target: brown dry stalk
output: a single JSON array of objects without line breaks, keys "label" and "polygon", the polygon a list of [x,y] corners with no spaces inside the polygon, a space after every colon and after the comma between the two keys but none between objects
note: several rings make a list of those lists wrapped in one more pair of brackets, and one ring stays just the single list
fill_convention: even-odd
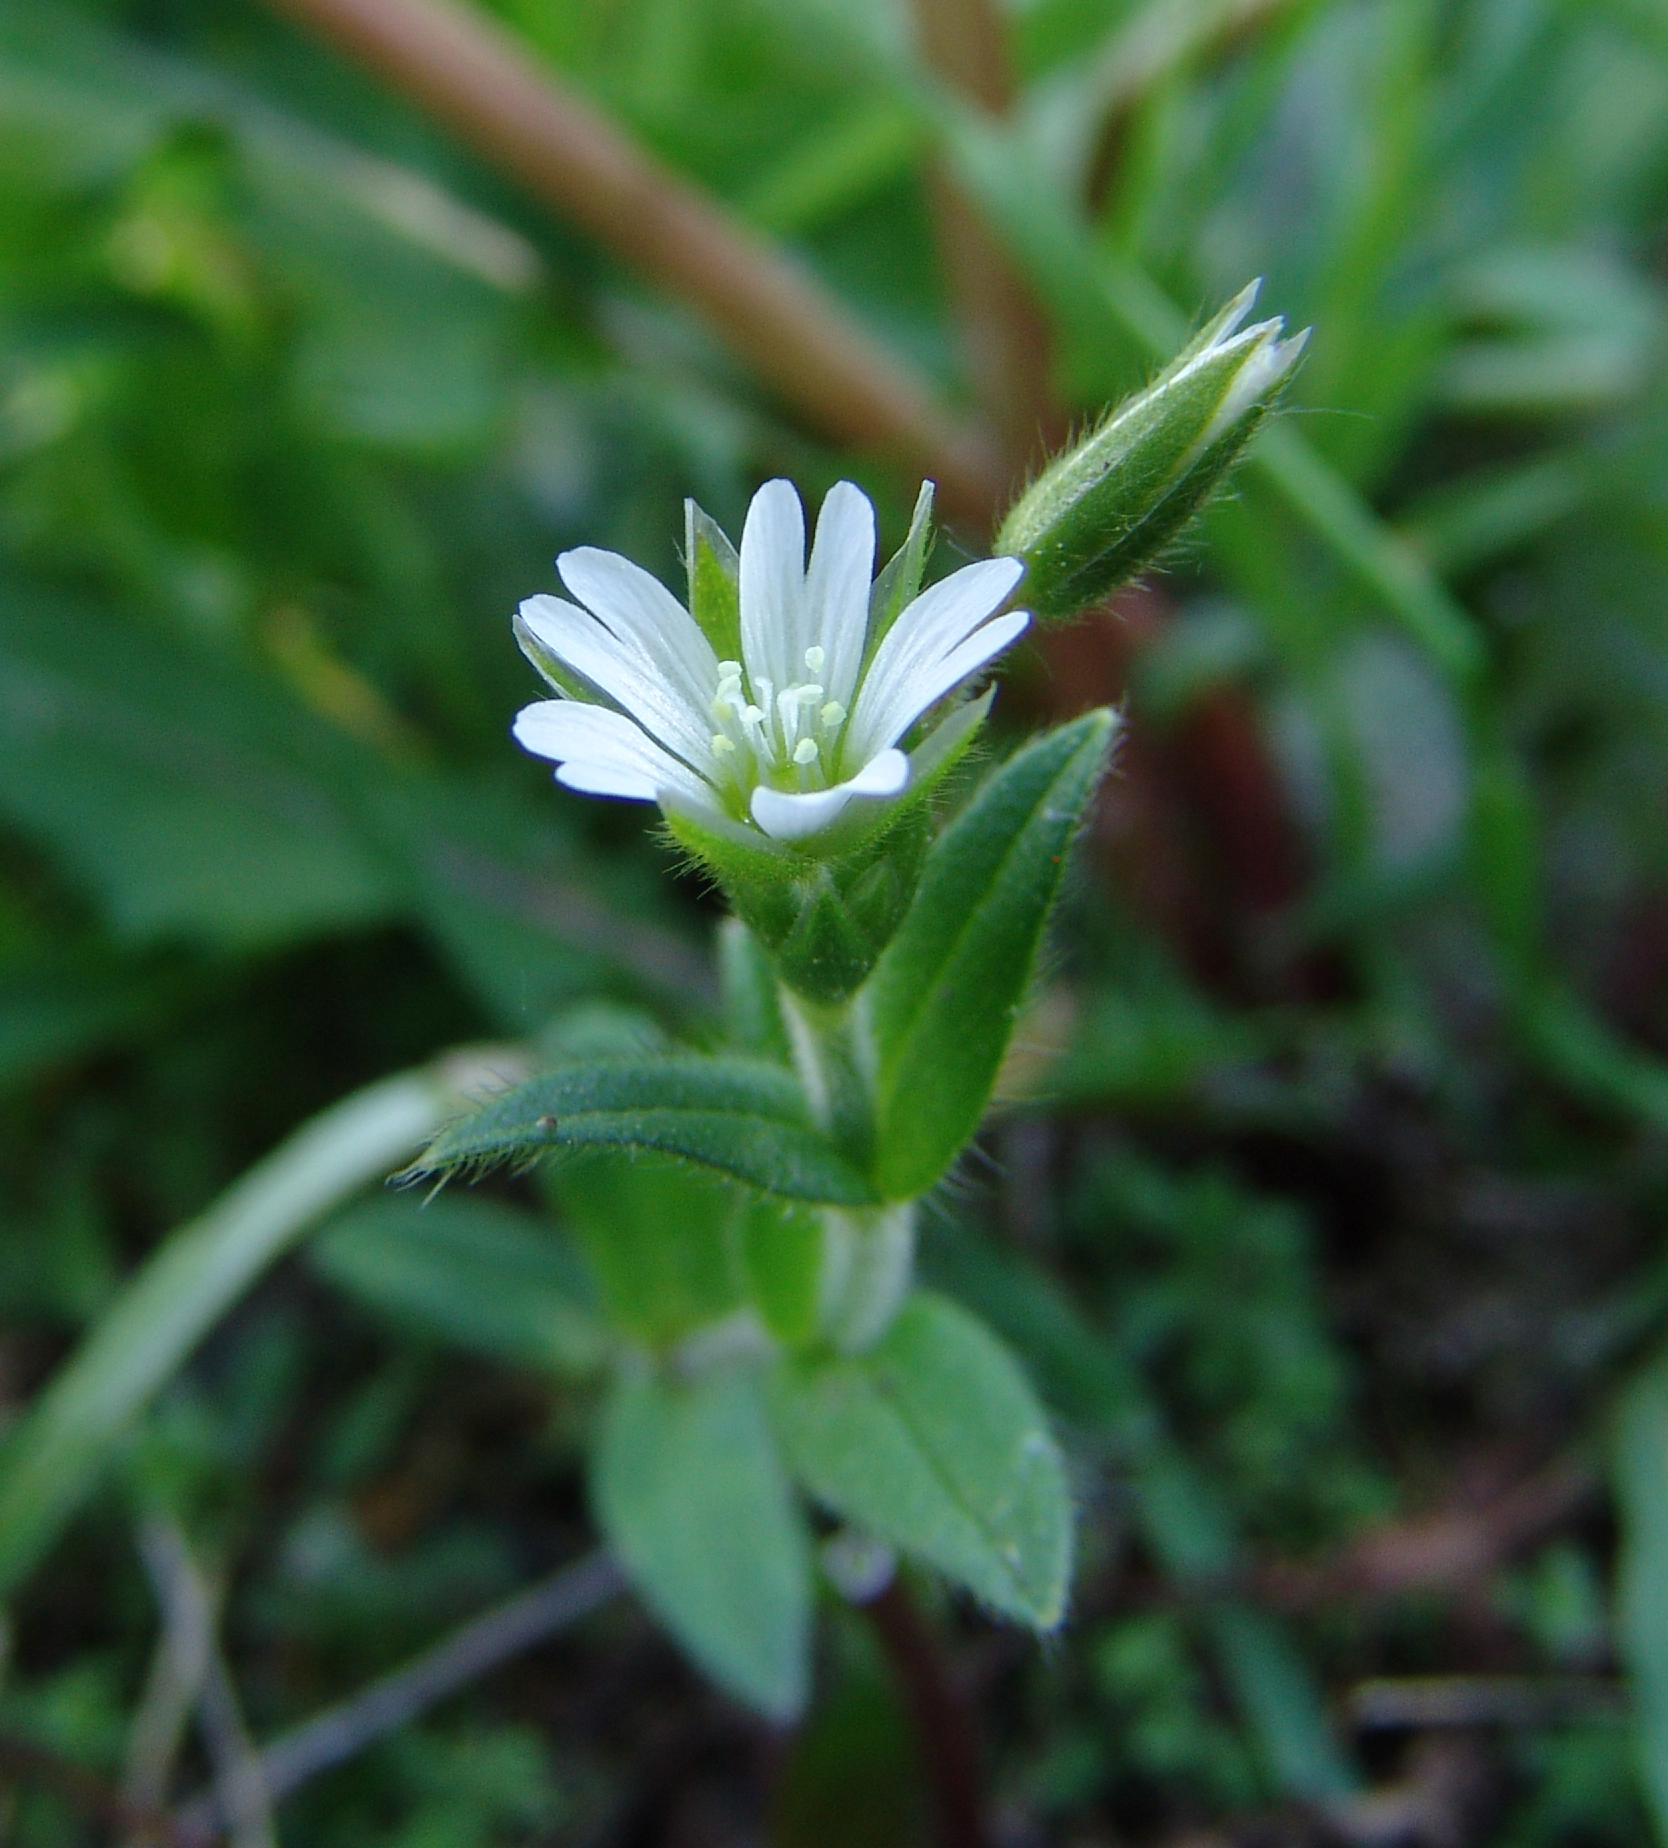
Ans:
[{"label": "brown dry stalk", "polygon": [[940,504],[951,518],[988,523],[999,492],[996,467],[984,434],[953,419],[919,378],[876,344],[808,274],[704,192],[649,154],[491,19],[448,0],[270,0],[274,7],[317,32],[447,126],[504,173],[591,235],[616,257],[701,313],[737,354],[806,422],[835,443],[883,456],[912,476],[929,475],[938,483]]},{"label": "brown dry stalk", "polygon": [[[1065,436],[1065,425],[1052,396],[1049,325],[1029,287],[993,230],[941,161],[934,161],[929,172],[929,194],[947,291],[961,331],[969,373],[986,416],[999,440],[1010,489]],[[951,90],[990,115],[1004,115],[1012,105],[1014,84],[1006,21],[991,0],[913,0],[915,30],[922,60]]]}]

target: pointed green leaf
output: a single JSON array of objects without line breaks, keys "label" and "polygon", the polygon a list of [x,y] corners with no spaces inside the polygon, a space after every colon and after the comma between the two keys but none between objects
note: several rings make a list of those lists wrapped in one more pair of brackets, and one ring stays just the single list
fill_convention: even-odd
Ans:
[{"label": "pointed green leaf", "polygon": [[807,1691],[811,1609],[809,1552],[802,1518],[779,1461],[752,1376],[728,1370],[685,1382],[641,1376],[621,1380],[606,1410],[593,1467],[592,1494],[598,1522],[647,1601],[700,1665],[731,1692],[774,1719],[791,1720],[803,1709]]},{"label": "pointed green leaf", "polygon": [[509,1161],[527,1162],[544,1153],[608,1147],[661,1152],[717,1170],[767,1192],[814,1202],[847,1205],[870,1203],[874,1194],[865,1179],[808,1123],[802,1094],[792,1074],[778,1066],[742,1059],[683,1054],[662,1057],[609,1059],[563,1066],[497,1096],[438,1136],[410,1171],[417,1178]]},{"label": "pointed green leaf", "polygon": [[1021,1004],[1070,845],[1106,758],[1115,716],[1102,710],[1036,739],[993,774],[931,850],[914,904],[877,967],[869,988],[877,1059],[878,1185],[887,1198],[913,1198],[936,1182],[978,1127]]},{"label": "pointed green leaf", "polygon": [[877,1346],[861,1354],[787,1360],[779,1369],[773,1406],[790,1466],[807,1490],[834,1512],[936,1567],[994,1609],[1039,1629],[1052,1629],[1063,1617],[1069,1577],[1072,1518],[1063,1465],[1043,1413],[1015,1361],[980,1322],[946,1299],[920,1292],[907,1303]]},{"label": "pointed green leaf", "polygon": [[333,1284],[396,1322],[489,1357],[548,1372],[571,1374],[594,1371],[604,1360],[609,1343],[581,1257],[556,1229],[527,1214],[484,1199],[445,1196],[426,1202],[407,1196],[374,1200],[339,1217],[315,1241],[308,1256]]}]

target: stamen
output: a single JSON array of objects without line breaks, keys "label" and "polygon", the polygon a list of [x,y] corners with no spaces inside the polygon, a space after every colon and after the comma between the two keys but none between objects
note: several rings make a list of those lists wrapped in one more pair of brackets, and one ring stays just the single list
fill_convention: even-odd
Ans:
[{"label": "stamen", "polygon": [[819,719],[822,726],[829,729],[835,729],[844,722],[847,715],[846,708],[837,701],[830,701],[821,708]]},{"label": "stamen", "polygon": [[805,650],[804,661],[806,667],[813,676],[819,675],[824,667],[826,657],[825,650],[820,646],[813,645]]},{"label": "stamen", "polygon": [[712,735],[711,744],[713,750],[716,755],[723,756],[733,755],[737,749],[736,742],[724,733],[716,733]]},{"label": "stamen", "polygon": [[818,746],[812,738],[807,737],[800,740],[793,750],[792,757],[795,765],[806,766],[815,761],[818,755]]}]

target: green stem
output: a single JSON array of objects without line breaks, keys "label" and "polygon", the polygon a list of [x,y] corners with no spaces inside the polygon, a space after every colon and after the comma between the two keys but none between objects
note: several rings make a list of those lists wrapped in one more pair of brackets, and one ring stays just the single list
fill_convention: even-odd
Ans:
[{"label": "green stem", "polygon": [[[818,1288],[818,1323],[821,1334],[842,1352],[860,1351],[879,1339],[907,1295],[913,1275],[916,1203],[900,1202],[873,1209],[822,1209],[821,1267]],[[839,1149],[866,1172],[872,1168],[875,1150],[873,1059],[861,1000],[824,1004],[811,1001],[783,984],[779,993],[797,1070],[815,1120]]]},{"label": "green stem", "polygon": [[780,990],[782,1015],[788,1031],[795,1067],[816,1123],[837,1147],[866,1173],[873,1164],[875,1138],[872,1063],[860,1007],[852,1000],[833,1003],[816,1003],[782,983]]}]

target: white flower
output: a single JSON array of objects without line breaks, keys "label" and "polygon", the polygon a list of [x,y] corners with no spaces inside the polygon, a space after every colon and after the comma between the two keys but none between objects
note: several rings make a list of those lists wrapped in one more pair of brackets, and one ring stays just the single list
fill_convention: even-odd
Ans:
[{"label": "white flower", "polygon": [[[853,483],[837,483],[823,503],[807,568],[802,503],[790,482],[765,483],[750,503],[739,554],[740,660],[720,660],[691,614],[652,576],[620,555],[589,547],[563,553],[556,566],[575,603],[542,594],[521,604],[516,628],[524,649],[559,694],[520,711],[513,732],[526,750],[557,763],[557,781],[590,794],[654,801],[697,822],[785,842],[805,841],[833,823],[855,798],[892,799],[909,787],[913,765],[899,745],[916,721],[1012,643],[1030,620],[1022,610],[995,616],[1024,573],[1019,560],[999,558],[965,566],[910,601],[871,652],[867,647],[876,541],[873,505]],[[917,770],[962,734],[966,723],[953,714],[913,753]]]}]

